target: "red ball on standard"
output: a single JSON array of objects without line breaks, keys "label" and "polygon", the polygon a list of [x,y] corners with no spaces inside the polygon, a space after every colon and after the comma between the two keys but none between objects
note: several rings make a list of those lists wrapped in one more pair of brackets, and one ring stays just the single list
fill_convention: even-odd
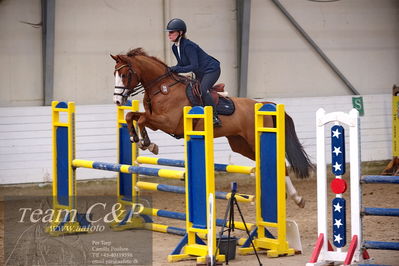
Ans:
[{"label": "red ball on standard", "polygon": [[331,183],[330,186],[333,192],[337,194],[341,194],[345,192],[347,189],[347,184],[345,180],[339,178],[335,178]]}]

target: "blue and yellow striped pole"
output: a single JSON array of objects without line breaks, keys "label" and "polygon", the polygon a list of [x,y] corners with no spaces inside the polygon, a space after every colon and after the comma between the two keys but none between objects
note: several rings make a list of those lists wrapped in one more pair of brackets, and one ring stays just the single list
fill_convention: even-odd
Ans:
[{"label": "blue and yellow striped pole", "polygon": [[[138,181],[135,186],[139,189],[153,191],[159,191],[183,194],[186,192],[185,187],[181,186],[177,186],[171,185],[148,182]],[[239,193],[235,195],[235,196],[238,202],[245,202],[247,203],[254,202],[255,198],[254,195],[241,194]],[[216,191],[215,194],[216,199],[220,199],[227,200],[231,198],[231,192],[226,192]]]},{"label": "blue and yellow striped pole", "polygon": [[[268,257],[276,257],[280,255],[293,255],[295,250],[289,247],[286,238],[286,210],[285,187],[285,116],[284,105],[278,104],[277,106],[270,104],[265,104],[257,103],[255,106],[255,138],[256,148],[255,152],[256,158],[256,224],[257,228],[252,234],[253,236],[257,235],[253,242],[257,249],[266,249]],[[239,251],[242,254],[252,253],[253,249],[250,245],[250,241],[247,241]],[[264,127],[265,119],[272,119],[271,116],[275,116],[276,127]],[[277,229],[277,237],[273,237],[266,227],[271,227]]]},{"label": "blue and yellow striped pole", "polygon": [[[142,215],[154,216],[159,217],[168,218],[178,220],[185,220],[188,218],[187,217],[186,213],[180,212],[170,211],[161,209],[151,208],[143,208],[140,213]],[[243,222],[241,222],[235,221],[234,224],[236,229],[243,230],[245,230],[245,226]],[[216,219],[215,225],[221,227],[226,222],[222,219]],[[246,224],[249,229],[253,229],[255,225],[251,223],[246,223]],[[228,221],[227,223],[228,224],[224,226],[229,226],[229,225]]]},{"label": "blue and yellow striped pole", "polygon": [[[152,157],[139,156],[138,158],[137,156],[137,163],[142,164],[163,165],[163,166],[184,167],[185,167],[185,165],[184,160],[169,159]],[[214,170],[216,171],[232,173],[253,174],[255,173],[255,167],[247,166],[232,165],[224,164],[218,164],[214,164],[215,169]]]},{"label": "blue and yellow striped pole", "polygon": [[[184,179],[185,175],[184,171],[165,169],[143,167],[128,165],[104,162],[76,159],[72,161],[72,166],[76,168],[87,168],[111,171],[129,174],[140,174],[150,176],[160,177],[172,179]],[[132,200],[130,197],[129,204]]]},{"label": "blue and yellow striped pole", "polygon": [[[186,230],[187,229],[178,227],[167,225],[156,223],[145,223],[143,226],[144,229],[154,231],[154,232],[165,233],[183,236],[186,234]],[[247,239],[245,238],[240,238],[237,240],[237,244],[240,245],[244,243]],[[207,239],[207,235],[202,234],[198,234],[198,236],[202,239],[206,240]]]}]

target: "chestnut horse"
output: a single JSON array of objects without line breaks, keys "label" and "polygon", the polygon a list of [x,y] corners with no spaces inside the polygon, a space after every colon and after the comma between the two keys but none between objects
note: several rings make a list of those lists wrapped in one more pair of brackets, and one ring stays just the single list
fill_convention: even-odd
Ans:
[{"label": "chestnut horse", "polygon": [[[141,149],[148,149],[154,153],[158,153],[158,145],[151,143],[146,130],[146,126],[155,131],[159,129],[174,136],[183,136],[183,107],[192,105],[186,96],[187,78],[170,72],[168,66],[157,58],[147,55],[142,48],[137,48],[130,51],[125,55],[110,55],[116,62],[114,73],[115,81],[114,104],[121,105],[126,103],[128,97],[144,91],[143,103],[145,112],[130,112],[125,115],[132,141],[138,143]],[[227,137],[230,146],[233,151],[253,160],[255,159],[254,107],[256,101],[248,98],[239,98],[231,97],[236,109],[232,115],[219,115],[223,125],[222,127],[214,129],[214,137]],[[292,118],[286,114],[285,122],[286,126],[286,157],[297,177],[302,178],[308,177],[312,168],[309,158],[298,139]],[[264,122],[265,126],[273,127],[274,123],[271,116],[265,116]],[[133,126],[133,120],[137,121],[142,139],[141,141]],[[195,127],[202,127],[199,122]]]}]

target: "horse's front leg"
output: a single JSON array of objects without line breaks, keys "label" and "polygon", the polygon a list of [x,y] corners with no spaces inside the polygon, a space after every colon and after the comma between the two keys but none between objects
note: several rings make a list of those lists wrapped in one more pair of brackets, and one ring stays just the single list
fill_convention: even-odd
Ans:
[{"label": "horse's front leg", "polygon": [[140,142],[139,141],[139,137],[134,126],[134,121],[138,121],[142,113],[136,112],[128,112],[126,115],[125,119],[127,124],[128,130],[130,137],[130,141],[136,143]]},{"label": "horse's front leg", "polygon": [[142,115],[138,121],[138,126],[139,126],[142,139],[140,143],[141,145],[141,147],[140,148],[144,150],[147,149],[154,154],[157,155],[159,151],[159,148],[157,144],[151,142],[151,141],[148,135],[145,125],[146,119],[145,115]]}]

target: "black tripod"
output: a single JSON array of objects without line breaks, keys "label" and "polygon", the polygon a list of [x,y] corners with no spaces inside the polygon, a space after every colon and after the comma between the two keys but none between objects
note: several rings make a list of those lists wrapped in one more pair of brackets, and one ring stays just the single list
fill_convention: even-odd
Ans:
[{"label": "black tripod", "polygon": [[[260,266],[262,266],[262,264],[259,257],[253,242],[249,231],[235,196],[237,191],[237,183],[232,181],[231,186],[231,196],[228,202],[225,213],[224,220],[225,221],[219,234],[219,238],[218,243],[216,250],[215,256],[220,248],[220,244],[224,233],[226,230],[228,233],[227,240],[228,246],[227,244],[226,261],[226,265],[228,265],[229,245],[231,237],[231,232],[234,231],[235,227],[234,220],[234,205],[236,206],[239,213],[249,239],[250,239],[253,249],[258,261]],[[229,215],[228,224],[227,229],[225,229],[227,221],[227,215]]]}]

